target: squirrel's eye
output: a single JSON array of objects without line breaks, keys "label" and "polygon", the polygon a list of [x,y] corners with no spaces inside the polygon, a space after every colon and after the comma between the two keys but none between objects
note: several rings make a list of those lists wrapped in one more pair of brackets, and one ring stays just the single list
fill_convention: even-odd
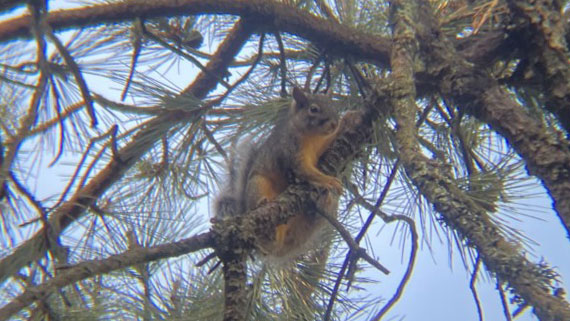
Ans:
[{"label": "squirrel's eye", "polygon": [[311,114],[319,113],[320,109],[317,105],[311,105],[309,110]]}]

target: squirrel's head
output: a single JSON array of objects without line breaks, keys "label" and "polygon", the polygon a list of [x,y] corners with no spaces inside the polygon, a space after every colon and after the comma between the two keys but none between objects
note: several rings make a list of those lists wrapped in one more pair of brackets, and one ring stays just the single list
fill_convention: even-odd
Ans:
[{"label": "squirrel's head", "polygon": [[290,111],[289,119],[293,127],[299,134],[310,135],[327,135],[333,133],[338,126],[339,120],[338,114],[334,107],[333,101],[327,95],[316,95],[304,93],[300,88],[293,87],[293,100]]}]

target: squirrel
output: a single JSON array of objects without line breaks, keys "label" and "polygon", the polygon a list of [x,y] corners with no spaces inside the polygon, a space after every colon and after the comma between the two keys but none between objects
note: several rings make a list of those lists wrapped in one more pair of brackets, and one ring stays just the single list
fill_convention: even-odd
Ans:
[{"label": "squirrel", "polygon": [[[329,97],[322,95],[308,95],[295,86],[292,92],[293,100],[288,112],[280,115],[276,124],[267,139],[257,143],[248,142],[240,146],[242,156],[233,156],[229,164],[230,182],[215,203],[216,215],[237,215],[246,213],[273,199],[286,189],[294,177],[327,190],[328,195],[319,207],[331,216],[336,216],[338,197],[343,189],[339,178],[325,174],[316,167],[319,159],[339,134],[340,124],[338,113],[333,107]],[[325,218],[314,212],[309,210],[294,214],[286,223],[276,226],[274,238],[258,240],[257,248],[264,256],[276,259],[286,259],[296,257],[311,247],[327,225]]]}]

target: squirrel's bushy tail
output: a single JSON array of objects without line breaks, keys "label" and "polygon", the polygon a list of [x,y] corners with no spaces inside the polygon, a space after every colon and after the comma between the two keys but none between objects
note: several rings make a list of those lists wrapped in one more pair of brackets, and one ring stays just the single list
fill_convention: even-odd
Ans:
[{"label": "squirrel's bushy tail", "polygon": [[216,217],[233,216],[243,214],[246,208],[245,199],[245,190],[247,182],[247,176],[252,163],[251,156],[254,152],[256,146],[253,141],[253,137],[248,137],[235,146],[232,147],[227,166],[227,171],[228,175],[226,183],[214,202],[214,212]]}]

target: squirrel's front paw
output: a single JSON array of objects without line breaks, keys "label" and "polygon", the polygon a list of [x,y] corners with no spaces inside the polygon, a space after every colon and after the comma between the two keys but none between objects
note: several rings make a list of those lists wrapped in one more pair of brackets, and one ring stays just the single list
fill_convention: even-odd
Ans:
[{"label": "squirrel's front paw", "polygon": [[330,176],[327,179],[322,186],[330,190],[331,190],[337,194],[341,195],[343,188],[342,183],[338,178]]}]

